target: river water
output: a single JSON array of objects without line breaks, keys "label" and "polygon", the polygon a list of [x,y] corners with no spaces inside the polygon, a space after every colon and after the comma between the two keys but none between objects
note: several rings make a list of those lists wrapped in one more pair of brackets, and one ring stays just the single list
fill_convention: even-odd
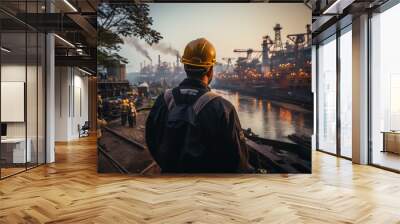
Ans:
[{"label": "river water", "polygon": [[237,92],[217,89],[215,91],[233,104],[237,111],[243,129],[251,128],[253,132],[262,137],[270,139],[291,142],[287,137],[288,135],[296,133],[296,134],[310,136],[312,135],[313,121],[313,116],[312,111],[304,109],[296,105],[272,101],[244,95]]}]

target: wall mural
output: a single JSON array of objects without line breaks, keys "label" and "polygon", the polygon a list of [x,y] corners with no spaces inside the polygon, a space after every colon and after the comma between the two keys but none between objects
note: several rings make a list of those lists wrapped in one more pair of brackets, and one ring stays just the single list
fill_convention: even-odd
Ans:
[{"label": "wall mural", "polygon": [[102,173],[118,172],[127,174],[198,173],[311,173],[311,139],[313,124],[313,98],[311,90],[311,10],[303,4],[240,3],[164,4],[159,3],[137,4],[119,4],[101,3],[98,9],[98,171]]}]

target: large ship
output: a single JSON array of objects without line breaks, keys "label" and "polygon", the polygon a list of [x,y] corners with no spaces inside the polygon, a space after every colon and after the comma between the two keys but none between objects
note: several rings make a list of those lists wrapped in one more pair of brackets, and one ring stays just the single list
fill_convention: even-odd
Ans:
[{"label": "large ship", "polygon": [[285,44],[282,43],[281,33],[282,27],[279,23],[274,27],[275,35],[274,39],[267,35],[262,38],[261,50],[247,49],[234,49],[233,52],[238,53],[245,53],[246,57],[230,58],[223,58],[226,64],[219,64],[216,69],[213,87],[222,89],[226,89],[243,93],[291,103],[303,106],[308,109],[312,108],[313,99],[311,91],[311,32],[310,25],[306,25],[306,33],[291,34],[287,35],[287,40]]}]

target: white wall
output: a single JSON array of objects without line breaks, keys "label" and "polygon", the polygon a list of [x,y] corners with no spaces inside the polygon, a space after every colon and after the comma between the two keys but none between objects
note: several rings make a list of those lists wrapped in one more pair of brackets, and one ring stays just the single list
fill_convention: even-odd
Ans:
[{"label": "white wall", "polygon": [[68,141],[79,138],[78,125],[83,125],[85,121],[88,121],[88,78],[84,76],[84,74],[77,69],[72,67],[56,67],[55,98],[55,141]]}]

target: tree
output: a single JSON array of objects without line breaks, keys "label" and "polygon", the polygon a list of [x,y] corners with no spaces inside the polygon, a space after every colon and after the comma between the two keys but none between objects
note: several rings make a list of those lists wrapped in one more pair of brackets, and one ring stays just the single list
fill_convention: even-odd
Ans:
[{"label": "tree", "polygon": [[162,38],[161,34],[155,30],[151,28],[153,21],[149,14],[149,5],[141,3],[120,4],[101,3],[98,8],[97,28],[98,38],[98,50],[97,59],[99,64],[106,65],[108,61],[117,60],[127,63],[127,59],[119,55],[118,52],[121,48],[121,44],[124,44],[123,37],[133,37],[145,40],[147,44],[151,45],[159,42]]}]

